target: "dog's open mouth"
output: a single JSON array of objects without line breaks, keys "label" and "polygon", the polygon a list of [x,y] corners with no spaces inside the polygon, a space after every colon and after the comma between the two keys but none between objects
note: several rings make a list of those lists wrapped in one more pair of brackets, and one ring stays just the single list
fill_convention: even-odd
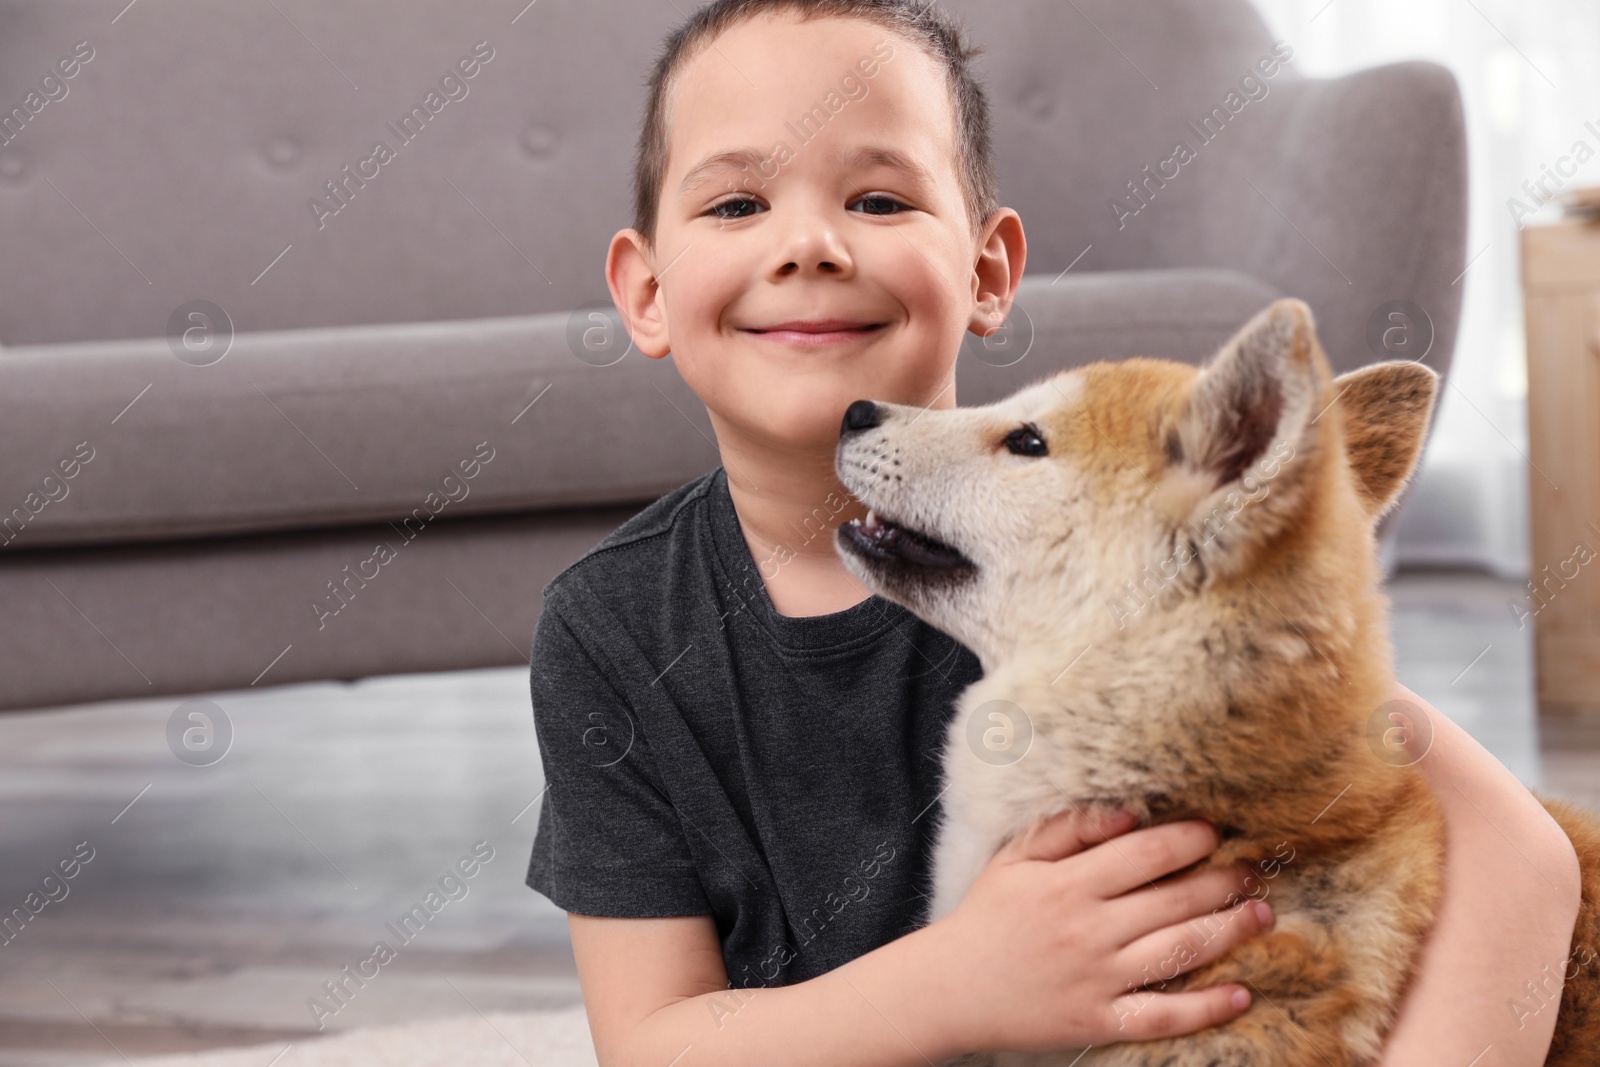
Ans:
[{"label": "dog's open mouth", "polygon": [[974,567],[973,562],[955,548],[927,535],[886,519],[869,509],[865,518],[851,520],[840,527],[844,542],[861,554],[880,561],[897,560],[928,568],[945,570]]}]

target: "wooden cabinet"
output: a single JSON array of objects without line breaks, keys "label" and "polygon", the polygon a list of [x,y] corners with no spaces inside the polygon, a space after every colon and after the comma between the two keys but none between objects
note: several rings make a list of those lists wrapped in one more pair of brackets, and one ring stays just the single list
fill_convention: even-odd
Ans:
[{"label": "wooden cabinet", "polygon": [[1531,580],[1513,612],[1534,630],[1537,695],[1541,706],[1553,709],[1600,708],[1600,502],[1600,223],[1566,219],[1545,225],[1530,225],[1521,231],[1527,361],[1531,528]]}]

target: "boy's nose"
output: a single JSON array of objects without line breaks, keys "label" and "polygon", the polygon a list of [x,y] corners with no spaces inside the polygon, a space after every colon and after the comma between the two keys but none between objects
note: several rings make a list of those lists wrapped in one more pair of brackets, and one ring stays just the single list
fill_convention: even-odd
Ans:
[{"label": "boy's nose", "polygon": [[880,410],[877,404],[869,400],[859,400],[852,403],[847,409],[844,415],[841,428],[841,437],[850,433],[875,428],[880,424]]}]

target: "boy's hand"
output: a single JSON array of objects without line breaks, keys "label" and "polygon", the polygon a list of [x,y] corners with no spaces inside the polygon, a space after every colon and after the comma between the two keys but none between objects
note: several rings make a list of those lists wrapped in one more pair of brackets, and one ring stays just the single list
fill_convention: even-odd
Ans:
[{"label": "boy's hand", "polygon": [[[1245,866],[1197,871],[1158,886],[1150,883],[1209,855],[1221,842],[1213,826],[1200,819],[1128,832],[1135,819],[1122,811],[1084,815],[1073,809],[1040,822],[996,852],[955,910],[926,929],[940,932],[943,964],[961,986],[943,1008],[952,1043],[969,1051],[1044,1051],[1179,1036],[1230,1021],[1249,1007],[1247,988],[1233,984],[1186,992],[1156,993],[1162,981],[1211,961],[1271,926],[1271,908],[1244,896],[1251,871]],[[1216,912],[1222,930],[1207,941],[1203,932],[1185,921]],[[1241,1004],[1232,1002],[1236,991],[1245,993]]]}]

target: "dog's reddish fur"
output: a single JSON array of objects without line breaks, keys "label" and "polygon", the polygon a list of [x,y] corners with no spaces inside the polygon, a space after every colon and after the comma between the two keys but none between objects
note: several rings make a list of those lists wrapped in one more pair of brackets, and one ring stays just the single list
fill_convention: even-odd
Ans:
[{"label": "dog's reddish fur", "polygon": [[[1371,874],[1370,885],[1400,892],[1396,950],[1406,959],[1405,982],[1414,974],[1416,949],[1432,924],[1442,886],[1443,826],[1438,804],[1417,768],[1378,761],[1368,747],[1365,719],[1387,699],[1392,680],[1386,621],[1387,607],[1371,557],[1352,554],[1415,465],[1422,440],[1395,434],[1393,420],[1409,406],[1424,427],[1433,392],[1415,377],[1368,375],[1337,389],[1305,312],[1290,358],[1313,365],[1321,382],[1319,443],[1297,458],[1296,489],[1302,494],[1286,525],[1256,550],[1246,570],[1216,577],[1206,597],[1216,611],[1240,613],[1220,629],[1243,634],[1294,618],[1322,623],[1306,640],[1317,652],[1296,670],[1241,671],[1231,688],[1242,723],[1229,734],[1216,787],[1151,803],[1148,822],[1198,817],[1241,831],[1215,851],[1205,865],[1270,861],[1273,842],[1290,841],[1302,872],[1356,866]],[[1348,942],[1320,927],[1295,926],[1249,940],[1225,958],[1181,976],[1168,989],[1245,980],[1259,994],[1250,1012],[1229,1027],[1246,1045],[1275,1052],[1271,1063],[1358,1065],[1353,1052],[1340,1038],[1340,1025],[1364,998],[1384,997],[1351,978]],[[1153,426],[1175,422],[1196,380],[1194,368],[1163,361],[1133,359],[1085,367],[1082,412],[1065,411],[1056,428],[1073,437],[1072,451],[1103,479],[1102,491],[1115,495],[1133,467],[1143,478],[1171,463]],[[1539,798],[1572,840],[1584,871],[1582,901],[1547,1067],[1593,1067],[1600,1062],[1600,820],[1561,800]],[[1273,780],[1270,808],[1238,782]],[[1322,751],[1316,775],[1306,775],[1305,752]],[[1203,743],[1192,736],[1170,740],[1188,748]],[[1289,1010],[1298,1026],[1284,1027],[1280,1008]],[[1512,1004],[1482,1007],[1514,1015]]]},{"label": "dog's reddish fur", "polygon": [[[1215,610],[1238,615],[1220,628],[1235,634],[1293,624],[1317,653],[1290,671],[1279,664],[1234,688],[1239,723],[1218,750],[1219,782],[1273,781],[1270,803],[1231,787],[1200,791],[1150,813],[1150,823],[1198,816],[1243,831],[1209,857],[1206,866],[1267,859],[1274,841],[1290,840],[1301,868],[1354,864],[1374,872],[1374,884],[1397,890],[1395,944],[1365,945],[1410,961],[1408,979],[1442,891],[1443,821],[1420,769],[1373,760],[1363,721],[1387,699],[1392,683],[1384,598],[1365,534],[1414,468],[1422,438],[1394,434],[1394,421],[1409,410],[1424,427],[1433,392],[1404,373],[1374,373],[1334,385],[1307,313],[1294,339],[1293,361],[1313,364],[1322,383],[1323,430],[1299,458],[1293,487],[1300,495],[1287,524],[1255,549],[1246,570],[1216,578],[1206,597]],[[1221,960],[1180,977],[1177,988],[1246,980],[1259,994],[1258,1003],[1229,1029],[1258,1049],[1279,1049],[1273,1062],[1358,1064],[1339,1036],[1339,1025],[1371,991],[1349,982],[1349,944],[1335,933],[1295,928],[1255,937]],[[1077,454],[1106,481],[1101,491],[1142,491],[1124,484],[1131,474],[1156,479],[1171,462],[1154,427],[1169,427],[1180,415],[1197,377],[1193,369],[1156,360],[1127,360],[1085,367],[1082,408],[1061,419]],[[1593,1067],[1600,1062],[1600,821],[1580,807],[1540,797],[1571,840],[1582,864],[1582,902],[1547,1067]],[[1306,752],[1323,752],[1318,774],[1306,774]],[[1280,1009],[1288,1009],[1298,1025],[1284,1028]],[[1483,1005],[1514,1017],[1514,1005]],[[1304,1042],[1284,1046],[1297,1029]]]},{"label": "dog's reddish fur", "polygon": [[[1255,863],[1279,913],[1278,926],[1212,963],[1146,986],[1164,991],[1240,981],[1257,993],[1249,1010],[1234,1022],[1179,1039],[1124,1043],[1088,1050],[1083,1067],[1360,1066],[1382,1046],[1437,911],[1445,866],[1440,806],[1416,762],[1426,750],[1380,751],[1370,734],[1387,723],[1395,673],[1372,530],[1417,464],[1436,389],[1434,372],[1410,363],[1379,364],[1333,379],[1306,304],[1284,299],[1255,318],[1206,369],[1142,357],[1076,368],[1025,409],[1049,441],[1048,458],[1071,476],[1029,485],[1069,485],[1074,501],[1004,498],[1037,505],[1040,527],[1055,530],[1076,503],[1075,556],[1049,556],[1058,535],[986,565],[1002,574],[1008,596],[983,603],[918,597],[916,587],[884,580],[885,593],[940,611],[999,611],[1099,550],[1116,560],[1114,542],[1144,545],[1152,528],[1194,551],[1129,626],[1080,612],[1065,631],[1034,626],[1049,637],[1044,654],[994,624],[965,627],[980,636],[1001,631],[1014,640],[987,648],[985,679],[968,692],[1029,709],[1041,756],[999,769],[966,757],[957,743],[947,752],[952,833],[966,832],[996,811],[1043,817],[1030,798],[1071,789],[1075,803],[1108,802],[1137,813],[1145,825],[1202,817],[1221,829],[1224,841],[1203,865]],[[1600,1062],[1600,820],[1568,804],[1539,798],[1573,842],[1582,865],[1582,899],[1548,1067],[1591,1067]],[[885,424],[861,448],[876,456],[937,449],[946,424],[955,461],[970,441],[1003,436],[1020,416],[1004,404],[971,415],[922,413],[889,405]],[[1215,539],[1195,533],[1195,520],[1276,442],[1294,442],[1293,457]],[[888,476],[845,462],[869,504],[891,493]],[[1065,687],[1053,649],[1089,645]],[[1001,464],[992,478],[1027,478],[1035,468]],[[1472,1005],[1514,1020],[1515,1004]],[[936,462],[917,467],[931,483],[944,476]],[[946,534],[961,517],[939,513]],[[891,498],[904,506],[916,485]]]}]

